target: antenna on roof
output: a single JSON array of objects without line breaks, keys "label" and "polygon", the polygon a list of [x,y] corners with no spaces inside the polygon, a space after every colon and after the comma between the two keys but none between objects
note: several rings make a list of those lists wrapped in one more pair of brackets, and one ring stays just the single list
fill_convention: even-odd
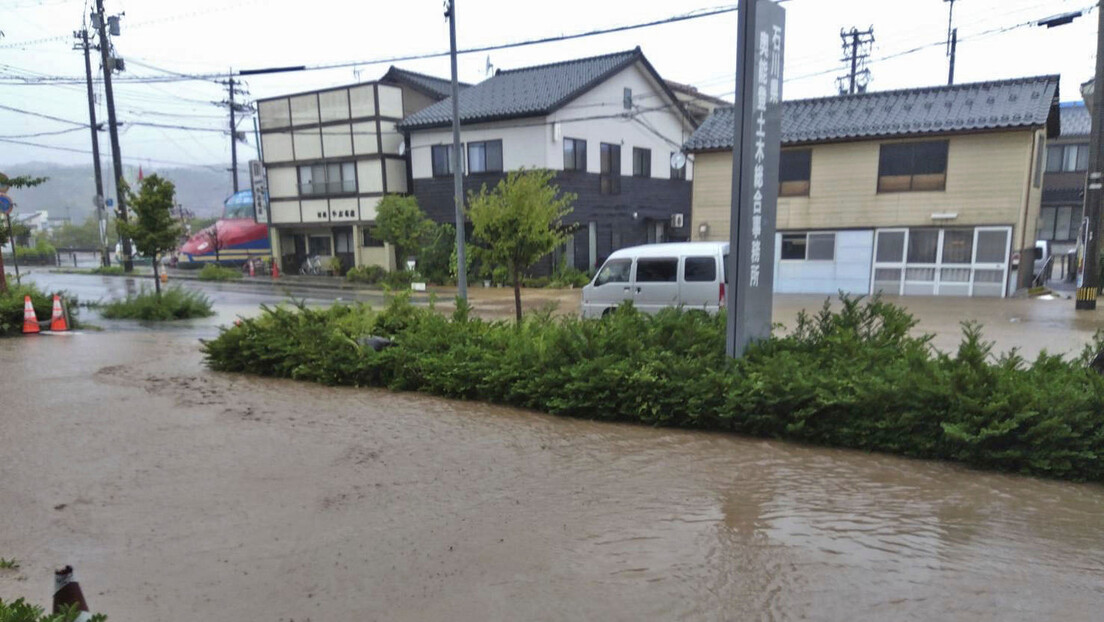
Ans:
[{"label": "antenna on roof", "polygon": [[489,77],[489,76],[493,75],[494,70],[494,66],[491,61],[489,54],[486,58],[485,75]]}]

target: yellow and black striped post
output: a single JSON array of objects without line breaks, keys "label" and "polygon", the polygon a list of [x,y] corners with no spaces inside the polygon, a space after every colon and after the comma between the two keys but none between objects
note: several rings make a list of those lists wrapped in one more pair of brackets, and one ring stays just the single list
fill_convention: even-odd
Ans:
[{"label": "yellow and black striped post", "polygon": [[1081,310],[1095,310],[1099,289],[1095,287],[1082,287],[1077,289],[1076,294],[1076,309]]}]

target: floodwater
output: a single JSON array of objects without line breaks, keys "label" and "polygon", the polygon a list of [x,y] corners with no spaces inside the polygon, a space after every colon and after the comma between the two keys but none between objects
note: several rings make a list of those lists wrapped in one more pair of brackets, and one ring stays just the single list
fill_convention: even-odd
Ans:
[{"label": "floodwater", "polygon": [[0,557],[20,559],[21,569],[0,571],[0,599],[23,596],[48,605],[54,566],[72,563],[91,606],[117,620],[826,620],[1097,620],[1104,601],[1104,487],[992,474],[941,464],[722,435],[589,422],[431,397],[218,374],[203,369],[193,332],[130,331],[1,340],[0,358]]}]

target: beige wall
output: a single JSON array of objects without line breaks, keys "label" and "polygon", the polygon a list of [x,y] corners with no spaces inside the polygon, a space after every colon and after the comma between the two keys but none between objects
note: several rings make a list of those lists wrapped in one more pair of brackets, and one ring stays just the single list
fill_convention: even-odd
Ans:
[{"label": "beige wall", "polygon": [[[950,137],[946,187],[945,191],[877,193],[877,178],[880,141],[840,143],[813,146],[810,196],[780,198],[778,205],[778,230],[789,230],[900,226],[1013,225],[1013,247],[1032,246],[1042,190],[1032,187],[1035,142],[1042,143],[1042,132],[1009,131]],[[724,240],[728,237],[732,166],[730,153],[695,153],[692,211],[694,240]],[[932,213],[958,213],[955,220],[933,221]],[[701,237],[698,226],[708,222],[708,235]]]}]

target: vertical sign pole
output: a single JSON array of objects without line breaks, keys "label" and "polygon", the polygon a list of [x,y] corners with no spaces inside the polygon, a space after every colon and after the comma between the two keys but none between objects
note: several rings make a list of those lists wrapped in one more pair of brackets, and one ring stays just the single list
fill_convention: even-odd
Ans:
[{"label": "vertical sign pole", "polygon": [[726,354],[731,357],[741,357],[751,342],[768,338],[771,332],[776,211],[781,127],[784,33],[784,10],[771,0],[741,0],[738,11],[736,95],[734,114],[733,175],[730,223],[730,255],[727,273],[727,307]]},{"label": "vertical sign pole", "polygon": [[8,230],[8,235],[12,251],[12,259],[17,285],[21,284],[20,274],[17,257],[16,246],[10,211],[5,214]]},{"label": "vertical sign pole", "polygon": [[[1096,69],[1092,99],[1089,168],[1085,193],[1084,214],[1087,224],[1084,236],[1085,250],[1082,256],[1077,285],[1075,310],[1096,310],[1101,278],[1099,267],[1100,257],[1101,213],[1104,196],[1104,120],[1104,57],[1100,56],[1104,51],[1104,1],[1098,4],[1098,31]],[[1025,269],[1026,263],[1021,260],[1021,270]]]}]

